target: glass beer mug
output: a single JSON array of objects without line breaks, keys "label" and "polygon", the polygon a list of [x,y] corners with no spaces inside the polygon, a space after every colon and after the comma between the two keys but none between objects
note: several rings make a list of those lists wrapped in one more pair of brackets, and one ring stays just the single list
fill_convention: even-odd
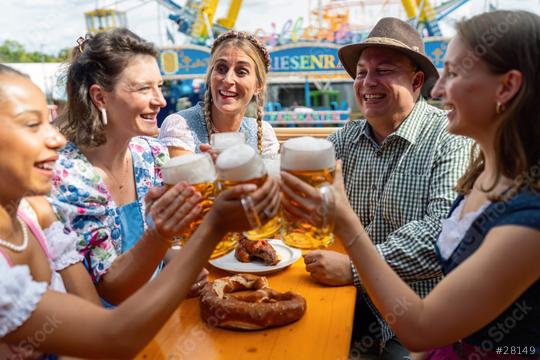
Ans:
[{"label": "glass beer mug", "polygon": [[[169,160],[161,169],[164,182],[167,186],[172,186],[181,181],[185,181],[192,186],[202,195],[200,202],[202,211],[200,217],[192,221],[183,233],[175,238],[180,246],[183,246],[196,230],[211,207],[216,193],[216,173],[214,165],[211,158],[207,153],[201,154],[191,154],[175,157]],[[228,252],[235,247],[236,243],[225,237],[215,248],[210,258],[218,257]]]},{"label": "glass beer mug", "polygon": [[[328,140],[309,137],[300,137],[291,139],[283,143],[281,153],[281,170],[289,173],[306,182],[314,187],[319,188],[324,185],[333,183],[335,171],[335,151],[332,143]],[[321,229],[305,221],[291,218],[284,210],[283,215],[283,222],[281,234],[283,240],[287,245],[303,249],[318,249],[326,247],[333,243],[333,223],[328,224]]]},{"label": "glass beer mug", "polygon": [[233,146],[240,144],[244,144],[246,141],[245,133],[241,132],[222,132],[216,133],[211,134],[210,140],[210,144],[212,148],[218,155],[226,149]]},{"label": "glass beer mug", "polygon": [[[229,148],[219,155],[216,162],[216,167],[218,180],[217,180],[219,191],[224,190],[240,184],[254,184],[258,187],[262,186],[268,177],[268,173],[263,161],[253,148],[248,145],[241,144]],[[280,220],[277,215],[263,224],[259,228],[243,233],[249,240],[257,240],[270,237],[277,233],[280,227]],[[237,238],[237,234],[231,234],[231,236]]]}]

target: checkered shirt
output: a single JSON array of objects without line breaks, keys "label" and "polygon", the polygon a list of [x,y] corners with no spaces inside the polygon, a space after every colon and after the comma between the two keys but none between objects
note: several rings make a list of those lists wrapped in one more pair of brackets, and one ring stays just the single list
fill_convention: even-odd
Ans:
[{"label": "checkered shirt", "polygon": [[[463,137],[448,134],[446,112],[428,104],[424,99],[420,98],[410,114],[397,130],[385,138],[381,145],[375,141],[368,123],[364,120],[353,120],[328,138],[335,145],[337,158],[343,160],[343,172],[346,191],[351,204],[379,252],[398,275],[421,297],[425,297],[441,278],[441,269],[435,254],[434,244],[441,230],[441,219],[447,217],[451,205],[456,196],[452,189],[468,165],[471,141]],[[369,300],[362,288],[362,293],[376,313],[381,323],[383,343],[394,335]]]}]

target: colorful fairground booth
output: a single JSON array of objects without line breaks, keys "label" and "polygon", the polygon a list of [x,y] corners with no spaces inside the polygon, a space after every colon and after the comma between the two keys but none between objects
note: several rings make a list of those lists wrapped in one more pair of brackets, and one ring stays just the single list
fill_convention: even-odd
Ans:
[{"label": "colorful fairground booth", "polygon": [[354,104],[354,98],[352,90],[352,81],[345,72],[339,60],[337,53],[340,45],[328,43],[300,42],[273,48],[270,53],[271,59],[271,68],[268,81],[265,119],[276,126],[286,126],[290,125],[303,126],[338,126],[348,121],[350,114],[350,104]]},{"label": "colorful fairground booth", "polygon": [[[339,126],[358,114],[353,91],[353,81],[344,70],[338,58],[338,50],[342,45],[318,42],[299,42],[270,48],[271,67],[268,78],[265,112],[265,119],[275,126],[302,127]],[[196,45],[184,45],[179,47],[164,48],[160,50],[159,64],[164,79],[173,81],[167,92],[169,103],[169,112],[173,112],[183,105],[177,103],[178,99],[182,99],[188,104],[192,104],[202,98],[204,91],[204,79],[206,74],[210,52],[209,47]],[[431,37],[425,39],[426,52],[438,68],[442,68],[442,61],[447,44],[447,40],[443,38]]]},{"label": "colorful fairground booth", "polygon": [[[354,102],[352,91],[352,83],[340,63],[337,55],[338,45],[322,43],[296,43],[273,48],[270,52],[271,66],[268,78],[267,92],[265,108],[265,119],[275,126],[314,126],[328,124],[335,126],[349,120],[350,104]],[[194,84],[201,94],[204,90],[197,79],[204,79],[206,73],[210,50],[206,47],[195,45],[186,45],[179,48],[166,48],[161,50],[159,61],[164,79]],[[171,88],[171,92],[176,91]]]}]

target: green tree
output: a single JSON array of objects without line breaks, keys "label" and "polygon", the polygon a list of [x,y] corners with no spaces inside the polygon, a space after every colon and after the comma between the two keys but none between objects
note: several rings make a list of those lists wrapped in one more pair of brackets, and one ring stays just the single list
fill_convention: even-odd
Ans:
[{"label": "green tree", "polygon": [[56,57],[61,60],[59,61],[64,61],[68,59],[71,49],[67,48],[63,48],[65,49],[61,49]]},{"label": "green tree", "polygon": [[24,47],[19,43],[15,41],[10,40],[6,40],[3,44],[0,45],[0,61],[5,62],[20,62],[21,57],[24,52]]},{"label": "green tree", "polygon": [[33,63],[40,62],[60,62],[64,61],[68,58],[69,50],[67,49],[63,49],[56,55],[52,55],[40,52],[39,51],[27,52],[23,45],[16,41],[12,40],[5,40],[0,46],[0,62],[11,63],[16,63],[29,62]]}]

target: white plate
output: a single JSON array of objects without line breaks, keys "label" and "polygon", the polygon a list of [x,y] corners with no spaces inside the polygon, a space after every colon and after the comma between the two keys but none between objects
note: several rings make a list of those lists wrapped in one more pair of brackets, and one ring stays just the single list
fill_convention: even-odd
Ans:
[{"label": "white plate", "polygon": [[298,249],[292,248],[284,244],[281,240],[269,239],[268,241],[274,248],[279,256],[280,260],[276,265],[271,266],[267,266],[261,261],[257,260],[247,263],[243,263],[237,260],[234,254],[234,250],[221,257],[209,261],[210,264],[219,269],[234,273],[268,274],[283,269],[297,261],[301,256],[301,251]]}]

